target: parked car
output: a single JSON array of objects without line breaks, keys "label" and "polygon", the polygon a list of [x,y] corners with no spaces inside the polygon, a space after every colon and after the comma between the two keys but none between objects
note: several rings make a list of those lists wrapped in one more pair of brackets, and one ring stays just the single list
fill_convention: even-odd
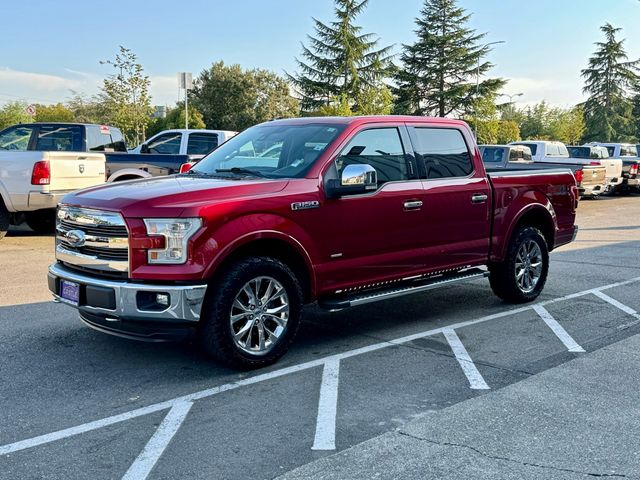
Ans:
[{"label": "parked car", "polygon": [[580,163],[605,166],[606,171],[607,192],[615,193],[621,189],[624,180],[623,173],[623,161],[618,158],[610,158],[608,149],[602,146],[586,145],[582,146],[568,146],[567,148],[571,156],[571,161]]},{"label": "parked car", "polygon": [[[194,334],[207,353],[236,367],[262,367],[283,356],[297,333],[304,305],[317,301],[321,308],[334,311],[486,276],[495,294],[506,301],[517,303],[535,300],[545,286],[549,265],[549,251],[574,240],[578,191],[573,174],[567,169],[486,173],[471,131],[464,122],[445,118],[375,116],[344,118],[305,118],[271,121],[248,129],[215,150],[186,174],[95,187],[66,196],[58,212],[57,262],[49,267],[48,285],[55,298],[76,308],[84,322],[101,331],[131,338],[156,341],[184,338]],[[283,146],[277,160],[259,155],[280,142]],[[84,240],[100,238],[89,246]]]},{"label": "parked car", "polygon": [[617,143],[604,143],[592,142],[586,145],[592,145],[603,146],[607,148],[610,157],[619,158],[623,161],[623,182],[620,189],[624,192],[640,192],[640,159],[638,156],[639,151],[635,144]]},{"label": "parked car", "polygon": [[0,238],[4,237],[10,225],[20,223],[24,220],[35,231],[41,233],[52,233],[55,226],[55,209],[60,199],[71,191],[105,182],[105,150],[125,150],[120,130],[103,126],[66,123],[33,123],[12,126],[0,131]]},{"label": "parked car", "polygon": [[137,147],[131,150],[130,153],[137,153],[148,154],[146,153],[177,155],[189,155],[193,157],[202,157],[207,154],[215,148],[237,134],[237,132],[220,130],[186,129],[174,129],[162,131],[153,136]]},{"label": "parked car", "polygon": [[562,168],[571,170],[576,179],[580,195],[586,197],[596,197],[606,190],[606,168],[600,165],[577,163],[568,158],[554,162],[533,162],[530,146],[515,144],[507,145],[480,145],[479,147],[484,164],[489,171],[498,170],[528,170],[532,168],[541,169],[555,169]]},{"label": "parked car", "polygon": [[532,158],[534,162],[550,162],[552,163],[566,159],[570,157],[568,150],[564,143],[557,141],[542,141],[534,140],[530,141],[524,141],[510,142],[509,145],[520,145],[529,147],[532,154]]}]

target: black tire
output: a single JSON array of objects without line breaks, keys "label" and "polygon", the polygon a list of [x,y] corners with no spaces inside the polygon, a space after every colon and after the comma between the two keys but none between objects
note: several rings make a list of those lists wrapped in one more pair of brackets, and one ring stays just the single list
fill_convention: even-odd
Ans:
[{"label": "black tire", "polygon": [[[288,266],[276,259],[268,257],[253,257],[239,260],[226,268],[210,286],[202,309],[199,335],[202,348],[210,356],[219,361],[235,368],[248,369],[260,368],[274,363],[285,354],[296,336],[302,318],[303,308],[303,295],[299,280]],[[235,327],[231,325],[231,317],[234,306],[237,297],[241,301],[242,289],[253,280],[259,278],[268,278],[274,280],[284,288],[288,305],[288,318],[278,338],[266,352],[248,352],[234,340]],[[258,323],[262,324],[257,315],[250,317],[255,319],[251,323],[257,327],[250,327],[245,346],[252,341],[258,342]],[[249,311],[245,317],[238,320],[238,324],[244,322],[247,327]],[[265,311],[270,304],[260,304]],[[272,321],[267,318],[262,329],[267,328],[267,322]],[[268,326],[274,331],[275,322]],[[254,288],[260,289],[255,281]],[[240,315],[245,315],[242,309]]]},{"label": "black tire", "polygon": [[47,209],[45,210],[38,210],[25,213],[25,220],[28,226],[38,234],[51,234],[55,232],[55,215],[56,213],[54,209]]},{"label": "black tire", "polygon": [[[547,244],[545,238],[539,230],[533,227],[524,226],[517,229],[512,236],[505,258],[503,262],[490,265],[490,284],[493,291],[498,297],[510,303],[521,303],[530,302],[536,299],[543,289],[547,279],[549,264],[549,257]],[[538,246],[541,263],[541,267],[537,281],[534,273],[530,273],[528,269],[520,269],[526,272],[518,276],[516,272],[516,263],[519,259],[518,255],[522,248],[528,248],[532,245],[532,241]],[[526,287],[527,278],[533,284]]]},{"label": "black tire", "polygon": [[0,239],[2,239],[6,234],[9,228],[10,224],[10,215],[3,202],[0,198]]}]

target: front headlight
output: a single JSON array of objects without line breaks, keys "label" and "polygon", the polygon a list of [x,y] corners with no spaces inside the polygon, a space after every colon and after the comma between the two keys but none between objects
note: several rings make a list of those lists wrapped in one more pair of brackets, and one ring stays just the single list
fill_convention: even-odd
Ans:
[{"label": "front headlight", "polygon": [[163,219],[145,219],[144,221],[148,236],[163,236],[165,239],[164,249],[152,249],[148,251],[148,264],[183,264],[187,261],[188,253],[188,243],[190,239],[202,226],[202,222],[200,218],[167,218]]}]

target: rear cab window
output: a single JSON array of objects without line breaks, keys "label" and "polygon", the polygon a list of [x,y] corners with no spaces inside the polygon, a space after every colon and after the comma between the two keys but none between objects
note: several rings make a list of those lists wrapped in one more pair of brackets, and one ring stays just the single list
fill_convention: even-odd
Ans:
[{"label": "rear cab window", "polygon": [[39,151],[84,151],[83,144],[83,127],[79,125],[39,125],[37,131],[37,135],[35,143],[34,150]]},{"label": "rear cab window", "polygon": [[9,127],[0,133],[0,151],[8,150],[9,151],[26,151],[29,149],[29,145],[34,130],[33,126],[18,125],[18,126]]},{"label": "rear cab window", "polygon": [[482,159],[484,163],[503,163],[504,159],[504,149],[500,147],[482,147]]},{"label": "rear cab window", "polygon": [[126,152],[126,145],[123,136],[119,129],[106,126],[91,125],[86,127],[87,137],[87,151],[104,152]]}]

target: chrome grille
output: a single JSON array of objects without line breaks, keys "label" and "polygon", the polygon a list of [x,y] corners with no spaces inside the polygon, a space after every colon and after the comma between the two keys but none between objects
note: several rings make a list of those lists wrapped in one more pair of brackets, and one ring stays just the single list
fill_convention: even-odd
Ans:
[{"label": "chrome grille", "polygon": [[129,244],[127,226],[119,213],[61,205],[58,210],[56,228],[56,259],[72,267],[106,273],[128,273]]}]

